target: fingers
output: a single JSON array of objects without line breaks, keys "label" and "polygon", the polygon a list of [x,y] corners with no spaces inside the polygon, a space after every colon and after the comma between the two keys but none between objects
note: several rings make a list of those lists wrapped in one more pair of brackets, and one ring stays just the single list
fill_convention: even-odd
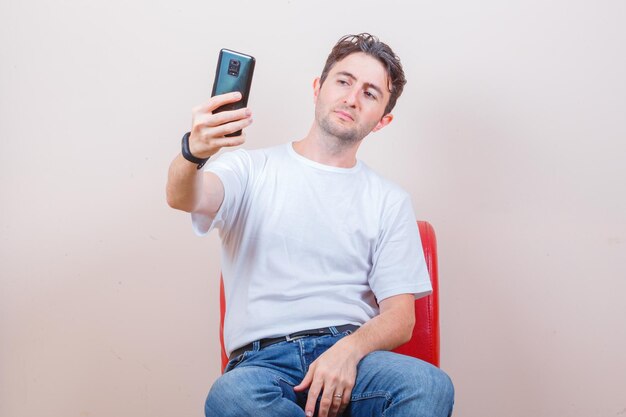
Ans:
[{"label": "fingers", "polygon": [[[318,398],[322,391],[322,383],[318,379],[317,383],[315,380],[311,385],[307,398],[307,401],[305,407],[305,415],[308,417],[312,417],[315,410],[316,403]],[[318,417],[325,417],[326,414],[322,414],[322,402],[320,402],[320,408],[318,413]],[[328,409],[328,403],[326,406],[326,413]]]},{"label": "fingers", "polygon": [[316,402],[321,390],[321,385],[319,382],[314,385],[312,383],[314,379],[314,375],[316,367],[316,363],[314,362],[310,366],[308,371],[304,378],[300,384],[294,387],[294,391],[303,391],[310,387],[309,392],[307,398],[307,402],[305,406],[305,415],[308,417],[312,417],[315,409]]},{"label": "fingers", "polygon": [[[328,413],[331,412],[334,404],[340,405],[340,399],[334,397],[336,390],[334,387],[325,387],[321,398],[319,407],[318,416],[321,417],[333,416],[333,414]],[[335,409],[339,408],[337,406]]]},{"label": "fingers", "polygon": [[214,126],[205,126],[196,129],[196,132],[201,135],[208,136],[215,138],[220,138],[226,135],[237,131],[242,129],[248,127],[253,121],[251,117],[246,117],[246,118],[237,120],[223,124],[221,124]]},{"label": "fingers", "polygon": [[328,416],[331,417],[335,417],[339,414],[341,407],[343,403],[343,399],[344,395],[342,391],[336,390],[332,395],[332,401],[329,410]]},{"label": "fingers", "polygon": [[335,417],[341,414],[349,405],[352,387],[348,385],[344,388],[326,381],[326,384],[321,379],[312,381],[309,391],[305,408],[305,415],[308,417],[312,416],[315,410],[317,399],[320,398],[318,417]]},{"label": "fingers", "polygon": [[313,374],[314,364],[309,368],[309,370],[300,384],[294,387],[295,392],[296,391],[303,391],[307,389],[311,383],[313,378]]},{"label": "fingers", "polygon": [[242,145],[245,141],[245,136],[243,133],[239,136],[226,138],[225,136],[241,130],[249,126],[253,121],[251,112],[248,108],[219,112],[214,114],[212,111],[223,105],[241,100],[241,94],[237,92],[212,97],[208,102],[196,107],[192,111],[192,125],[191,134],[189,138],[189,148],[192,154],[197,157],[202,158],[210,157],[219,151],[223,147]]},{"label": "fingers", "polygon": [[196,107],[193,110],[194,113],[198,112],[201,113],[211,112],[216,109],[224,105],[236,102],[241,100],[242,96],[240,92],[232,92],[224,94],[211,97],[207,102]]},{"label": "fingers", "polygon": [[[336,417],[342,414],[349,404],[350,402],[351,390],[339,388],[325,390],[320,403],[318,416],[322,417],[325,416],[332,417]],[[326,391],[332,392],[327,395]]]},{"label": "fingers", "polygon": [[[338,403],[336,415],[341,415],[348,406],[350,402],[351,398],[351,388],[345,388],[338,402],[336,399],[333,405],[336,401]],[[336,395],[335,398],[337,398]],[[330,416],[333,417],[335,416]]]},{"label": "fingers", "polygon": [[[345,393],[347,391],[337,387],[324,386],[321,390],[321,396],[319,404],[318,417],[336,417],[342,413],[350,402],[350,395]],[[321,389],[316,389],[312,388],[309,392],[309,396],[305,408],[305,414],[308,416],[312,416],[315,409],[315,405]]]},{"label": "fingers", "polygon": [[197,112],[193,114],[193,123],[195,127],[200,128],[218,126],[230,122],[251,117],[252,112],[247,108],[242,108],[242,109],[220,112],[215,114],[208,112]]},{"label": "fingers", "polygon": [[233,137],[228,137],[216,139],[214,141],[215,146],[219,148],[239,146],[245,142],[245,133],[241,132],[243,133],[239,136]]}]

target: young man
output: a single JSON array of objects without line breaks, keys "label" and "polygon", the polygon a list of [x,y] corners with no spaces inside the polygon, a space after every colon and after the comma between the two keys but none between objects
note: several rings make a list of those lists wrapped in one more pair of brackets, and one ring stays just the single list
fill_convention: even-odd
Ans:
[{"label": "young man", "polygon": [[414,321],[414,299],[432,291],[409,194],[379,176],[355,157],[364,136],[392,122],[392,110],[406,83],[400,61],[389,47],[368,33],[343,37],[333,48],[320,78],[314,80],[315,120],[307,135],[302,140],[262,150],[236,150],[211,160],[202,171],[197,169],[197,160],[212,157],[222,148],[244,144],[246,134],[233,138],[223,136],[246,127],[253,121],[249,108],[212,114],[212,110],[241,98],[238,93],[216,96],[193,110],[192,131],[183,138],[185,157],[179,154],[170,167],[167,189],[168,204],[191,213],[194,227],[199,235],[217,227],[222,241],[222,264],[226,299],[225,344],[230,360],[225,372],[211,388],[205,406],[206,416],[321,416],[373,416],[430,417],[451,415],[454,391],[448,376],[436,367],[416,359],[388,351],[410,340]]}]

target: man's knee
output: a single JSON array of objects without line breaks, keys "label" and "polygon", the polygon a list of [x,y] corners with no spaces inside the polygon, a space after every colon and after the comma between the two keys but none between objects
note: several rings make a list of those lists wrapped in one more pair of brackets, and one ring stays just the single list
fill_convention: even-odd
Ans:
[{"label": "man's knee", "polygon": [[227,373],[223,375],[214,382],[208,394],[205,404],[205,417],[227,417],[231,415],[235,415],[244,411],[240,408],[246,408],[246,400],[241,391],[244,384],[237,383],[236,378],[232,378],[232,374]]},{"label": "man's knee", "polygon": [[273,417],[294,416],[305,413],[295,404],[295,394],[293,386],[270,372],[251,368],[239,368],[226,373],[216,380],[210,390],[205,403],[205,417],[231,417],[251,416],[262,417],[269,416]]},{"label": "man's knee", "polygon": [[407,407],[411,410],[415,409],[415,415],[449,416],[454,402],[454,387],[450,378],[445,372],[429,363],[410,357],[388,352],[382,352],[376,355],[372,355],[371,360],[377,364],[370,367],[370,378],[375,378],[379,387],[390,393],[396,406]]},{"label": "man's knee", "polygon": [[436,398],[442,405],[443,408],[449,407],[451,411],[454,401],[454,386],[449,376],[445,372],[438,368],[434,368],[431,380],[431,386],[430,393],[432,398]]},{"label": "man's knee", "polygon": [[428,409],[432,416],[450,416],[454,402],[454,386],[449,376],[442,370],[429,364],[426,366],[420,366],[413,369],[411,377],[406,379],[405,390],[405,395],[413,400],[417,404],[419,409]]}]

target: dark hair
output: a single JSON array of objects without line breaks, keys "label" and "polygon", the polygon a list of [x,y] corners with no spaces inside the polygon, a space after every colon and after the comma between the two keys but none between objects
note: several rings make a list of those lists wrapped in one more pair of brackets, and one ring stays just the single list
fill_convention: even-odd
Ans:
[{"label": "dark hair", "polygon": [[401,94],[406,83],[406,79],[399,59],[388,45],[382,42],[376,37],[368,33],[361,33],[357,35],[347,35],[341,38],[335,45],[331,51],[327,59],[320,78],[320,85],[323,84],[333,66],[339,61],[353,53],[362,52],[379,60],[385,67],[391,83],[390,96],[389,101],[385,109],[385,114],[389,114],[394,107],[398,98]]}]

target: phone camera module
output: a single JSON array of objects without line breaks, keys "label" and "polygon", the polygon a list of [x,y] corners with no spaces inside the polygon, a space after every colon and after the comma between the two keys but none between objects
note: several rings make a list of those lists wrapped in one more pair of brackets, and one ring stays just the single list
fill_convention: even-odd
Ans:
[{"label": "phone camera module", "polygon": [[228,74],[236,77],[239,73],[240,67],[240,61],[235,59],[230,59],[228,69]]}]

